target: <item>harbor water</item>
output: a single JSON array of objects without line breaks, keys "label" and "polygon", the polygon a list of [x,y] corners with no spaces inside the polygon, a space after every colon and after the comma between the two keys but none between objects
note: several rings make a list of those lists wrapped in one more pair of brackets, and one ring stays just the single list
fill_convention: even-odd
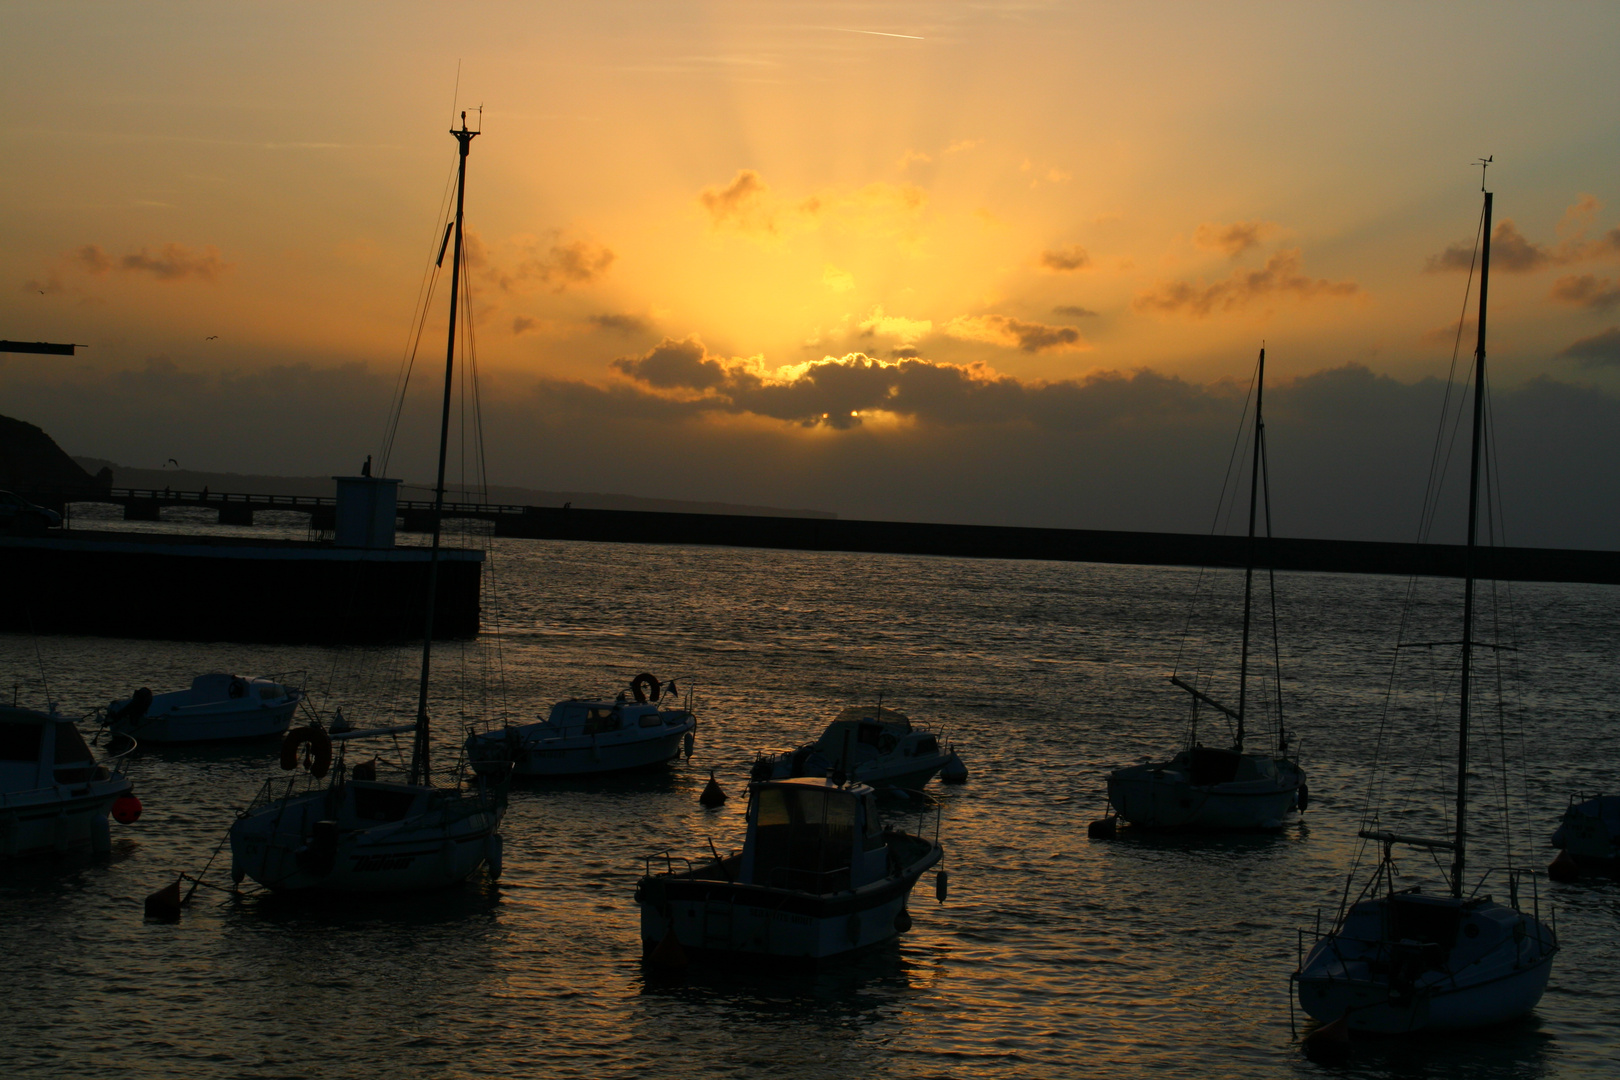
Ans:
[{"label": "harbor water", "polygon": [[[1592,1077],[1613,1075],[1620,996],[1620,884],[1539,885],[1563,944],[1542,1004],[1524,1021],[1488,1031],[1403,1039],[1358,1038],[1342,1061],[1315,1063],[1300,1050],[1289,992],[1302,929],[1330,919],[1344,895],[1369,782],[1382,776],[1386,825],[1443,831],[1455,733],[1453,656],[1429,647],[1400,697],[1438,706],[1385,708],[1398,623],[1410,588],[1409,640],[1454,640],[1460,583],[1322,574],[1277,576],[1283,705],[1312,792],[1309,810],[1281,833],[1207,838],[1131,835],[1091,841],[1086,824],[1103,813],[1105,770],[1177,748],[1188,702],[1165,678],[1185,647],[1189,596],[1201,583],[1228,597],[1242,575],[1188,569],[708,548],[494,540],[488,566],[484,636],[437,652],[432,708],[439,760],[452,759],[465,722],[508,716],[526,722],[561,697],[615,693],[643,669],[690,692],[700,721],[692,760],[627,778],[514,786],[504,827],[504,875],[431,896],[313,900],[199,888],[178,925],[143,920],[143,896],[208,862],[235,814],[275,775],[275,744],[141,750],[130,770],[146,812],[135,826],[115,826],[112,854],[0,864],[0,1074],[10,1077],[601,1077],[605,1076],[962,1077]],[[755,754],[811,739],[840,708],[881,698],[955,743],[971,773],[963,787],[933,785],[950,892],[940,904],[926,878],[910,902],[913,927],[892,946],[818,972],[695,967],[675,976],[643,968],[633,890],[648,853],[739,847],[748,768]],[[1521,584],[1511,590],[1514,635],[1506,711],[1479,710],[1475,867],[1547,864],[1550,834],[1572,792],[1620,789],[1611,740],[1620,697],[1620,590],[1602,586]],[[411,719],[419,648],[333,649],[13,635],[0,637],[0,671],[19,703],[79,715],[144,685],[163,693],[214,669],[249,675],[304,671],[319,703],[366,727]],[[1204,653],[1236,655],[1235,604],[1191,634]],[[1412,884],[1441,887],[1427,855],[1406,853],[1399,865]],[[716,811],[696,803],[711,769],[731,800]],[[243,581],[239,604],[297,605]],[[206,880],[228,886],[228,850],[213,861]],[[892,803],[893,822],[915,821],[915,804]],[[1483,887],[1506,899],[1500,874]]]}]

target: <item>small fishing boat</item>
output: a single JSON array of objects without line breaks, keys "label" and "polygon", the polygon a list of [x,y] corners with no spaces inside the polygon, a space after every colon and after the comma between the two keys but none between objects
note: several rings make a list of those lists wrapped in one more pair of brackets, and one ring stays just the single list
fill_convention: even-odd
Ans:
[{"label": "small fishing boat", "polygon": [[[441,418],[430,559],[425,583],[426,613],[414,724],[331,732],[318,723],[290,730],[284,739],[280,766],[294,774],[284,783],[272,778],[230,828],[233,881],[249,877],[272,890],[354,893],[396,893],[428,891],[458,884],[488,862],[492,876],[499,876],[502,844],[498,829],[506,807],[504,782],[470,775],[463,759],[436,774],[430,765],[429,695],[449,427],[463,249],[463,209],[468,146],[478,132],[468,130],[463,112],[461,129],[450,131],[460,145],[454,216],[445,233],[445,246],[454,234],[448,343]],[[408,732],[413,735],[408,774],[404,780],[380,779],[376,760],[346,766],[341,751],[350,739]]]},{"label": "small fishing boat", "polygon": [[0,706],[0,857],[15,857],[62,852],[86,845],[99,854],[110,850],[109,812],[117,806],[119,819],[132,822],[141,812],[130,782],[122,773],[120,759],[134,749],[133,743],[99,761],[73,722],[56,714],[12,706]]},{"label": "small fishing boat", "polygon": [[922,725],[915,725],[904,713],[881,705],[844,708],[817,739],[787,753],[758,755],[750,773],[754,781],[795,777],[825,777],[841,770],[850,780],[879,789],[919,789],[951,762],[961,765],[953,746],[942,744],[941,736]]},{"label": "small fishing boat", "polygon": [[[1470,892],[1465,892],[1469,830],[1469,738],[1476,649],[1499,654],[1498,643],[1475,641],[1475,562],[1485,450],[1486,333],[1492,194],[1484,193],[1477,340],[1473,380],[1473,426],[1460,641],[1422,644],[1454,645],[1460,651],[1453,828],[1450,838],[1426,838],[1363,825],[1358,836],[1381,849],[1381,861],[1356,900],[1344,906],[1332,930],[1301,932],[1301,941],[1315,939],[1292,976],[1301,1008],[1323,1025],[1343,1021],[1349,1028],[1391,1033],[1488,1027],[1519,1017],[1534,1008],[1546,987],[1558,945],[1554,931],[1541,919],[1535,873],[1509,867],[1504,876],[1509,898],[1505,904],[1482,892],[1490,870]],[[1391,852],[1397,845],[1419,849],[1422,862],[1449,851],[1451,860],[1444,893],[1426,893],[1395,865]]]},{"label": "small fishing boat", "polygon": [[569,699],[553,705],[546,720],[471,734],[466,743],[466,752],[475,770],[513,773],[517,777],[560,777],[634,770],[658,766],[692,753],[696,719],[691,709],[690,688],[685,703],[681,705],[675,680],[662,685],[651,674],[643,673],[613,699]]},{"label": "small fishing boat", "polygon": [[304,694],[302,688],[287,686],[283,677],[245,677],[224,673],[209,673],[194,678],[189,689],[154,695],[144,687],[128,698],[113,701],[105,709],[105,722],[110,731],[148,743],[166,744],[260,738],[285,734]]},{"label": "small fishing boat", "polygon": [[[712,858],[696,862],[663,851],[647,857],[634,895],[640,908],[644,959],[663,959],[673,952],[700,958],[813,963],[847,955],[889,941],[910,926],[907,899],[921,875],[941,861],[937,806],[933,815],[934,838],[887,828],[880,821],[875,791],[868,785],[814,777],[752,783],[743,850],[721,858],[711,845]],[[941,870],[935,892],[943,901],[946,879]]]},{"label": "small fishing boat", "polygon": [[1620,869],[1620,795],[1600,795],[1591,797],[1573,796],[1559,826],[1552,835],[1551,843],[1573,861],[1578,872],[1587,870],[1610,873]]},{"label": "small fishing boat", "polygon": [[[1304,771],[1288,754],[1288,735],[1282,723],[1280,679],[1275,679],[1277,721],[1274,748],[1258,751],[1245,747],[1250,725],[1249,687],[1257,509],[1264,501],[1269,538],[1269,498],[1262,496],[1261,484],[1265,475],[1265,428],[1262,414],[1265,354],[1262,347],[1257,365],[1255,408],[1241,641],[1235,709],[1221,702],[1197,685],[1173,674],[1170,682],[1191,695],[1191,715],[1185,749],[1166,760],[1149,760],[1110,772],[1107,779],[1107,800],[1120,819],[1137,827],[1200,830],[1277,829],[1283,827],[1291,810],[1304,810],[1308,802]],[[1208,707],[1227,718],[1231,733],[1231,747],[1202,745],[1198,736],[1199,706]]]}]

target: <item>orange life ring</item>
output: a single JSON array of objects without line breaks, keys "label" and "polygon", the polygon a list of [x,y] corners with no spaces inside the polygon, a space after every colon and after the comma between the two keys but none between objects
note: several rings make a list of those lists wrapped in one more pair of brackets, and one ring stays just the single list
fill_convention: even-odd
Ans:
[{"label": "orange life ring", "polygon": [[[646,703],[649,699],[655,703],[659,700],[661,689],[660,685],[652,674],[644,672],[635,677],[630,685],[637,703]],[[649,689],[644,691],[642,687],[644,682]]]},{"label": "orange life ring", "polygon": [[280,763],[282,769],[290,771],[298,767],[300,760],[300,750],[307,742],[309,749],[303,756],[303,765],[317,779],[323,778],[332,766],[333,750],[331,738],[322,727],[311,725],[291,729],[287,733],[281,748]]}]

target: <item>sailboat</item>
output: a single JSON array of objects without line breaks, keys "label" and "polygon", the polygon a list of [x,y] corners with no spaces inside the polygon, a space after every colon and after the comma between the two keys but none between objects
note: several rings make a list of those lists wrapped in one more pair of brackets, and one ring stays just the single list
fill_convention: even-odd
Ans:
[{"label": "sailboat", "polygon": [[[290,731],[283,746],[282,766],[295,772],[285,786],[273,779],[230,829],[233,881],[247,877],[275,891],[394,892],[428,891],[462,882],[488,861],[492,874],[499,874],[502,839],[497,831],[506,806],[502,784],[468,776],[458,767],[451,785],[437,785],[430,764],[428,704],[451,401],[463,243],[463,213],[468,145],[479,132],[468,130],[463,111],[460,130],[451,130],[459,145],[449,328],[426,602],[426,617],[415,723],[401,727],[332,731],[313,724]],[[346,768],[340,751],[350,738],[407,731],[414,735],[408,777],[406,781],[378,780],[374,762]],[[338,744],[339,760],[333,764],[334,743]],[[300,780],[300,761],[308,775]]]},{"label": "sailboat", "polygon": [[[1381,846],[1379,866],[1355,903],[1342,912],[1331,932],[1320,933],[1293,976],[1301,1008],[1322,1023],[1344,1022],[1351,1028],[1393,1033],[1482,1027],[1507,1021],[1530,1011],[1542,997],[1558,947],[1554,931],[1541,920],[1534,876],[1524,871],[1507,871],[1508,903],[1480,893],[1489,872],[1469,894],[1464,892],[1467,863],[1469,791],[1469,725],[1475,649],[1497,646],[1474,641],[1477,527],[1483,449],[1487,306],[1493,193],[1484,192],[1483,239],[1478,316],[1460,660],[1454,832],[1450,838],[1429,838],[1364,827],[1358,836]],[[1452,854],[1447,890],[1436,895],[1400,885],[1392,853],[1396,846],[1416,848],[1431,858],[1442,851]],[[1527,879],[1532,891],[1525,905],[1522,886]]]},{"label": "sailboat", "polygon": [[[1167,760],[1149,761],[1112,771],[1106,780],[1109,804],[1121,820],[1138,827],[1205,830],[1281,829],[1292,809],[1304,809],[1308,797],[1303,770],[1288,755],[1288,735],[1281,721],[1280,700],[1275,748],[1258,751],[1244,747],[1249,734],[1249,670],[1254,587],[1256,523],[1264,466],[1265,428],[1262,414],[1265,354],[1263,347],[1258,358],[1241,645],[1236,708],[1227,706],[1196,685],[1173,674],[1171,682],[1192,696],[1192,714],[1187,747]],[[1197,724],[1199,705],[1213,709],[1231,721],[1231,746],[1206,746],[1198,739]],[[1266,527],[1269,538],[1269,500]]]}]

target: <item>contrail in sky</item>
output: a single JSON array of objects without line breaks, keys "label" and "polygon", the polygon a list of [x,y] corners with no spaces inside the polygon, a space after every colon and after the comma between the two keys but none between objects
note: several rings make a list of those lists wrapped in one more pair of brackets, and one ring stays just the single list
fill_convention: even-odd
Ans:
[{"label": "contrail in sky", "polygon": [[884,36],[914,40],[925,40],[922,36],[891,33],[845,28],[830,28],[843,32],[848,32],[866,34],[876,36]]}]

